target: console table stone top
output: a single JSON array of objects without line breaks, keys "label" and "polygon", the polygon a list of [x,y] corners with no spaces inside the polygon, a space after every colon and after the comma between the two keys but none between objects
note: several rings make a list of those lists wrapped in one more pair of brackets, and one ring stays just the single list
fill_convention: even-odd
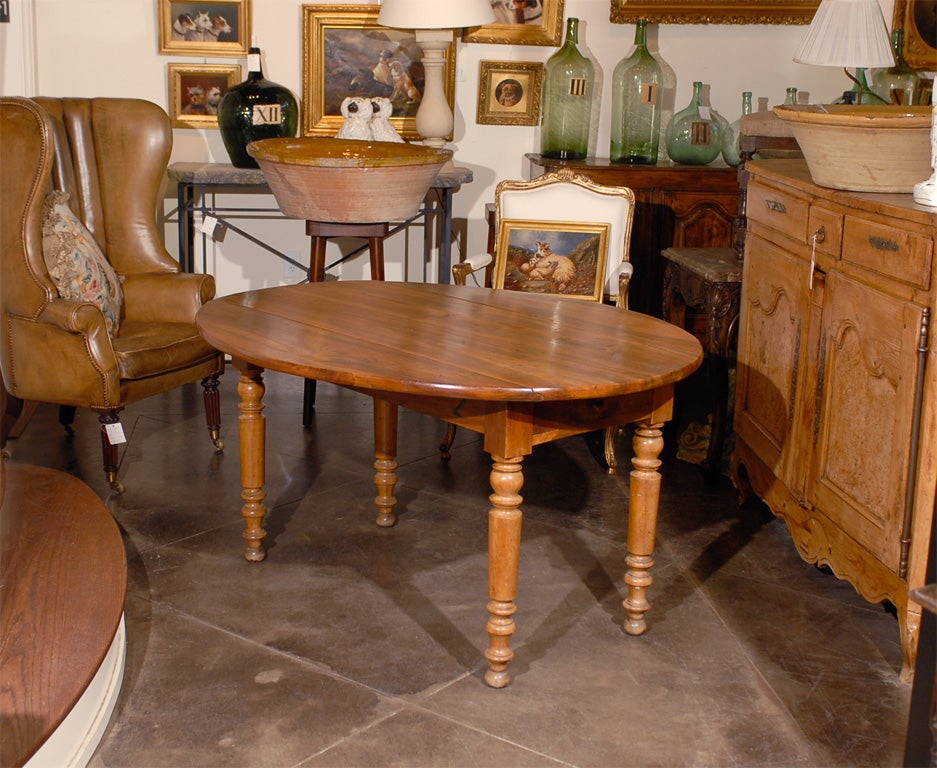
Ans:
[{"label": "console table stone top", "polygon": [[[267,186],[263,173],[259,168],[238,168],[229,163],[183,162],[169,164],[168,171],[168,178],[176,183],[191,184],[246,186]],[[449,171],[438,174],[432,185],[433,188],[452,189],[473,181],[473,173],[470,168],[456,167]]]}]

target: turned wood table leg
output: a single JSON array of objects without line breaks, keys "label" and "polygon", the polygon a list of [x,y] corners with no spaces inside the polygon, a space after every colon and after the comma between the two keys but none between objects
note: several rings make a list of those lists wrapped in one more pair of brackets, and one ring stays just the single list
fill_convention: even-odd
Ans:
[{"label": "turned wood table leg", "polygon": [[237,389],[240,397],[239,408],[240,412],[239,421],[240,459],[242,492],[241,497],[243,501],[242,512],[246,526],[241,536],[248,542],[243,556],[250,562],[259,562],[265,558],[265,551],[261,542],[266,535],[263,525],[266,509],[263,503],[266,495],[264,488],[265,480],[265,418],[263,414],[264,407],[262,400],[265,390],[263,379],[263,369],[249,364],[239,363],[240,376]]},{"label": "turned wood table leg", "polygon": [[375,470],[374,482],[377,489],[375,500],[378,510],[376,521],[377,525],[383,527],[391,527],[398,521],[394,509],[396,499],[393,494],[397,479],[395,472],[398,465],[396,461],[397,444],[398,412],[397,406],[385,400],[374,398],[374,424],[375,458],[373,466]]},{"label": "turned wood table leg", "polygon": [[633,468],[630,477],[629,528],[626,582],[628,586],[628,596],[623,603],[628,617],[624,624],[624,630],[630,635],[642,635],[647,629],[645,615],[649,608],[646,593],[653,580],[649,572],[654,563],[653,558],[661,479],[658,469],[662,463],[659,459],[664,443],[660,424],[641,423],[637,428],[633,440],[634,456],[632,460]]},{"label": "turned wood table leg", "polygon": [[492,455],[493,465],[489,480],[493,491],[489,498],[492,505],[489,511],[489,599],[487,610],[490,615],[485,627],[491,642],[484,655],[490,663],[484,681],[491,687],[500,688],[507,686],[512,678],[506,667],[515,655],[510,648],[510,640],[516,629],[513,616],[516,611],[516,603],[522,520],[520,491],[523,485],[522,458],[505,458]]}]

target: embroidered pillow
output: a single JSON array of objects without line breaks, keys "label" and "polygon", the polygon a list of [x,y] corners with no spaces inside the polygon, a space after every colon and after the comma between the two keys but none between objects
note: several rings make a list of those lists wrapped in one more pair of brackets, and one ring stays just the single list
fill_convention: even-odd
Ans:
[{"label": "embroidered pillow", "polygon": [[91,234],[68,206],[68,193],[53,190],[45,201],[42,229],[44,261],[60,297],[68,300],[92,302],[100,307],[104,314],[108,333],[114,337],[119,327],[123,296],[119,278]]}]

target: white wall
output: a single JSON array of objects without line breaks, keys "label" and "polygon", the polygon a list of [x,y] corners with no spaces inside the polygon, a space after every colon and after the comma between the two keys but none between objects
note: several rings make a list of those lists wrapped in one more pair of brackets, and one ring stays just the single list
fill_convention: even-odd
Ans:
[{"label": "white wall", "polygon": [[[132,96],[148,99],[168,108],[167,64],[174,63],[233,63],[229,58],[163,56],[158,53],[157,3],[152,0],[18,0],[13,5],[14,23],[0,26],[3,68],[0,72],[0,93],[59,96]],[[782,102],[788,85],[808,91],[812,101],[829,101],[850,85],[841,71],[795,64],[791,58],[806,29],[800,26],[666,25],[651,31],[651,45],[675,72],[677,83],[675,103],[679,110],[689,101],[694,79],[711,84],[711,104],[730,121],[740,116],[742,90],[768,97],[771,104]],[[480,60],[546,61],[553,47],[460,44],[457,51],[456,118],[455,132],[456,164],[472,169],[475,180],[455,195],[457,226],[467,231],[468,248],[476,252],[485,245],[484,204],[492,199],[495,184],[503,178],[524,176],[523,154],[539,149],[539,127],[475,125],[476,94]],[[602,85],[599,118],[593,132],[592,154],[608,157],[611,70],[632,47],[634,26],[609,24],[609,0],[566,0],[565,15],[580,17],[580,46],[593,60]],[[297,0],[252,0],[253,35],[264,51],[265,76],[302,95],[302,3]],[[221,294],[281,283],[284,278],[282,263],[230,233],[223,243],[209,250],[209,271],[215,272]],[[176,129],[173,161],[228,161],[217,131]],[[282,249],[305,255],[308,245],[300,222],[262,222],[256,225],[244,224]],[[404,242],[400,235],[387,245],[388,279],[401,279]],[[421,254],[421,233],[411,235],[410,260]],[[343,273],[354,278],[366,273],[363,260]],[[881,0],[886,19],[890,22],[894,0]],[[168,229],[167,245],[175,251],[174,231]]]}]

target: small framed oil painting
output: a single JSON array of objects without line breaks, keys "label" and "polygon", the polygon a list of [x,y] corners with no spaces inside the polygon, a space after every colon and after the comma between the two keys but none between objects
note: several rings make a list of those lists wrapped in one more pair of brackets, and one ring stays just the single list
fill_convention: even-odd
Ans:
[{"label": "small framed oil painting", "polygon": [[609,223],[536,221],[512,219],[504,219],[500,221],[492,284],[496,288],[600,301],[603,297],[607,259]]},{"label": "small framed oil painting", "polygon": [[463,41],[475,43],[492,43],[496,44],[556,46],[560,43],[563,23],[564,0],[490,0],[495,22],[481,26],[466,29],[463,34]]},{"label": "small framed oil painting", "polygon": [[533,126],[539,124],[543,66],[540,62],[512,62],[480,61],[480,76],[476,120],[480,124],[492,124]]},{"label": "small framed oil painting", "polygon": [[250,0],[203,0],[196,2],[169,0],[157,0],[159,13],[159,49],[161,54],[183,55],[224,56],[242,57],[247,55],[250,42]]},{"label": "small framed oil painting", "polygon": [[241,69],[240,65],[169,64],[169,97],[170,103],[169,114],[174,127],[183,128],[218,128],[217,114],[218,106],[225,91],[241,81]]}]

